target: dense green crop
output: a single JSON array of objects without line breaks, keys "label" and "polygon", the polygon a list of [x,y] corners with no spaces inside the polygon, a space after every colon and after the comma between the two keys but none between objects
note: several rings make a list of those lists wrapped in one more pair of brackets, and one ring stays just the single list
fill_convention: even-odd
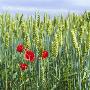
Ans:
[{"label": "dense green crop", "polygon": [[[66,17],[57,17],[55,16],[52,20],[46,13],[43,18],[42,20],[37,12],[35,15],[35,19],[31,16],[27,18],[24,18],[24,16],[20,14],[16,14],[14,18],[9,14],[8,13],[0,15],[0,90],[89,90],[90,88],[90,12],[86,12],[82,15],[70,14]],[[24,52],[19,54],[16,50],[16,48],[19,43],[23,44],[25,48],[32,50],[35,54],[36,59],[33,63],[25,61],[24,56],[23,57]],[[47,50],[49,54],[48,58],[44,59],[45,60],[41,59],[41,53],[43,50]],[[21,70],[18,64],[22,62],[28,64],[28,68],[24,71]]]}]

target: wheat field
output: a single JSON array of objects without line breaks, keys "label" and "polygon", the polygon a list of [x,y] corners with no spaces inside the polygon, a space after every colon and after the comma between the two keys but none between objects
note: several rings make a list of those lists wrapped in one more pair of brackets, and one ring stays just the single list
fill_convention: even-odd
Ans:
[{"label": "wheat field", "polygon": [[[68,14],[67,17],[62,16],[54,16],[52,20],[49,15],[45,13],[42,20],[41,17],[39,13],[35,13],[35,16],[28,16],[26,19],[23,14],[18,14],[18,13],[14,16],[13,16],[8,13],[0,14],[0,90],[90,90],[90,12],[86,12],[81,15],[76,15],[75,13],[71,14]],[[26,49],[32,50],[35,54],[35,58],[34,62],[30,62],[25,60],[24,56],[25,50],[21,53],[17,52],[16,48],[19,43],[22,43]],[[45,60],[41,58],[41,54],[43,50],[47,50],[48,52],[48,56]],[[25,63],[28,65],[27,69],[23,70],[21,70],[19,64],[21,63]]]}]

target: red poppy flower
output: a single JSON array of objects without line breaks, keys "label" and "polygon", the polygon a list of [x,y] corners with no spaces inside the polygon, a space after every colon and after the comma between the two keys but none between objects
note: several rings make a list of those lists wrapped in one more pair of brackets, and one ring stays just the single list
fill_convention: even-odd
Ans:
[{"label": "red poppy flower", "polygon": [[20,66],[21,70],[23,70],[27,69],[28,65],[24,63],[21,63]]},{"label": "red poppy flower", "polygon": [[42,59],[44,59],[48,57],[48,51],[44,50],[42,53]]},{"label": "red poppy flower", "polygon": [[25,55],[24,55],[26,60],[32,62],[33,62],[35,58],[34,52],[30,50],[26,50]]},{"label": "red poppy flower", "polygon": [[22,52],[24,48],[23,44],[19,43],[21,44],[18,44],[16,49],[18,52]]}]

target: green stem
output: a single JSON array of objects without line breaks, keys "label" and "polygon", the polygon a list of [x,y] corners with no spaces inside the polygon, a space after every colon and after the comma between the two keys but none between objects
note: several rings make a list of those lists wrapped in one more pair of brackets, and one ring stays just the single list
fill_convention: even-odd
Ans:
[{"label": "green stem", "polygon": [[[5,90],[7,90],[7,60],[5,62],[5,69],[6,79],[5,83],[6,82],[5,86],[6,84],[6,86]],[[7,56],[7,52],[5,52],[5,56]]]}]

